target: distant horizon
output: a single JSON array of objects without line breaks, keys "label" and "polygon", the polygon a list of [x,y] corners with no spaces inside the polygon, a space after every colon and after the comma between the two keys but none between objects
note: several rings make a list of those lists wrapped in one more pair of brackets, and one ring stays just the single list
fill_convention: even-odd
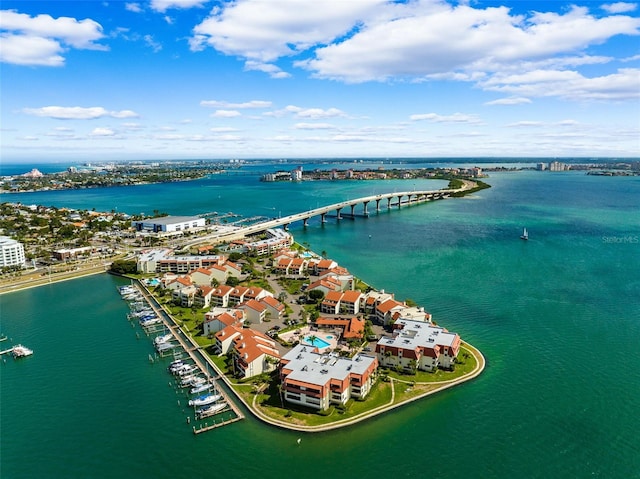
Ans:
[{"label": "distant horizon", "polygon": [[520,156],[454,156],[420,157],[391,156],[379,157],[372,156],[360,157],[337,157],[256,157],[238,158],[234,157],[220,158],[164,158],[124,159],[26,159],[19,160],[3,161],[0,165],[0,171],[3,165],[14,165],[39,164],[44,165],[67,164],[97,164],[146,163],[194,162],[221,163],[244,162],[248,163],[255,162],[309,163],[334,162],[356,163],[363,162],[388,162],[425,163],[459,162],[470,163],[474,162],[483,163],[526,163],[550,161],[595,163],[600,162],[635,162],[640,161],[640,157],[604,156],[600,157],[588,156],[581,157],[577,156],[538,156],[534,157]]}]

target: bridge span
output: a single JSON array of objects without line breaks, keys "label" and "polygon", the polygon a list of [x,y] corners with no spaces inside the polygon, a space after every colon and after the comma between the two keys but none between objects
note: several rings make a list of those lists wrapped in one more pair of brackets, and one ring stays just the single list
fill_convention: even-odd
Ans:
[{"label": "bridge span", "polygon": [[[388,209],[419,204],[425,202],[447,198],[453,193],[462,191],[472,186],[466,183],[461,189],[447,189],[424,191],[413,191],[386,193],[342,201],[337,203],[282,217],[269,220],[232,231],[211,234],[188,242],[184,246],[192,246],[205,241],[215,243],[231,241],[281,226],[286,230],[294,222],[302,221],[306,227],[309,219],[319,216],[322,223],[327,223],[327,216],[331,213],[335,213],[335,217],[338,221],[344,218],[367,217],[371,214],[369,210],[370,205],[378,213],[381,209],[381,204]],[[360,215],[356,214],[357,205],[363,206]]]}]

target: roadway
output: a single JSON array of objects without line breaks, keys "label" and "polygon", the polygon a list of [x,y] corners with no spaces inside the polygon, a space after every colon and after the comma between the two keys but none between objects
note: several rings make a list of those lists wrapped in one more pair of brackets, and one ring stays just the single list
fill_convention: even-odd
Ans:
[{"label": "roadway", "polygon": [[[360,204],[364,204],[362,216],[368,216],[367,207],[369,203],[376,203],[376,211],[381,201],[387,200],[387,207],[395,206],[399,207],[417,204],[432,200],[446,198],[451,194],[472,188],[476,183],[465,181],[464,186],[459,189],[419,190],[379,194],[349,200],[270,220],[232,231],[218,232],[203,236],[182,244],[187,248],[204,242],[217,243],[235,240],[273,228],[281,226],[287,227],[297,221],[304,221],[317,216],[324,217],[327,213],[336,212],[338,219],[342,218],[340,212],[344,208],[354,208]],[[392,203],[392,199],[397,199],[397,203]],[[351,213],[345,214],[350,217]],[[408,198],[403,201],[404,197]]]}]

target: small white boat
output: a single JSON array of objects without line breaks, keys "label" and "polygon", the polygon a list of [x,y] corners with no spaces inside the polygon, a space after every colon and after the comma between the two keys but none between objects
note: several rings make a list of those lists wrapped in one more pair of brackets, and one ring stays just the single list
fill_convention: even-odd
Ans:
[{"label": "small white boat", "polygon": [[526,228],[523,229],[523,234],[519,237],[523,240],[528,240],[529,238],[528,232]]},{"label": "small white boat", "polygon": [[180,382],[180,386],[183,387],[197,387],[206,384],[207,380],[203,378],[198,376],[189,376],[185,378],[181,378]]},{"label": "small white boat", "polygon": [[177,375],[182,371],[184,371],[190,368],[191,368],[192,364],[182,363],[178,363],[178,364],[174,366],[170,366],[169,370],[175,375]]},{"label": "small white boat", "polygon": [[222,403],[213,404],[207,407],[202,408],[196,411],[196,415],[197,419],[201,419],[212,416],[219,413],[227,407],[227,402],[220,402]]},{"label": "small white boat", "polygon": [[206,382],[202,384],[191,389],[190,389],[189,393],[194,395],[197,394],[210,391],[212,389],[213,385],[206,383]]},{"label": "small white boat", "polygon": [[189,401],[189,406],[203,406],[207,405],[212,404],[221,399],[223,397],[217,393],[213,395],[203,395]]},{"label": "small white boat", "polygon": [[163,352],[177,347],[178,345],[177,343],[165,342],[161,342],[163,343],[156,344],[155,347],[158,352]]},{"label": "small white boat", "polygon": [[154,339],[154,344],[158,345],[170,341],[174,337],[170,332],[169,334],[158,336],[155,338]]},{"label": "small white boat", "polygon": [[32,355],[34,351],[20,344],[15,346],[12,349],[12,353],[15,359],[20,358]]},{"label": "small white boat", "polygon": [[176,373],[180,376],[185,376],[189,375],[193,373],[199,369],[195,364],[190,364],[192,365],[186,365],[186,367],[182,369],[181,369]]}]

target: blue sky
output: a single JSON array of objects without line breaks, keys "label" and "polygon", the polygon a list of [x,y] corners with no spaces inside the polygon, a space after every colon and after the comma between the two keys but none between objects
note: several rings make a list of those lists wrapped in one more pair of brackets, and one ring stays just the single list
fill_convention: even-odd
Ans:
[{"label": "blue sky", "polygon": [[411,157],[504,157],[521,156],[640,157],[640,5],[632,2],[561,1],[327,0],[238,0],[231,2],[196,0],[88,1],[2,1],[0,16],[1,161],[91,160],[225,158]]}]

